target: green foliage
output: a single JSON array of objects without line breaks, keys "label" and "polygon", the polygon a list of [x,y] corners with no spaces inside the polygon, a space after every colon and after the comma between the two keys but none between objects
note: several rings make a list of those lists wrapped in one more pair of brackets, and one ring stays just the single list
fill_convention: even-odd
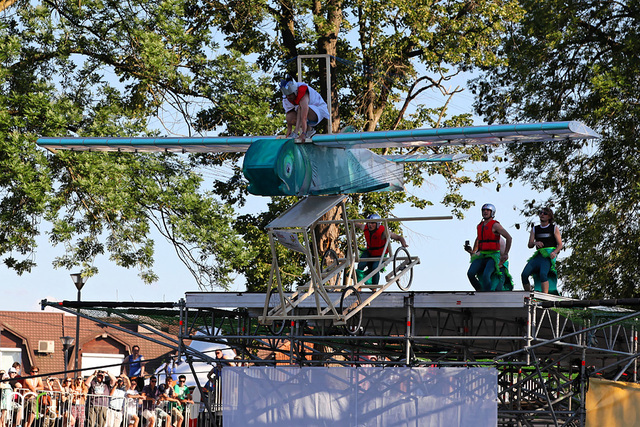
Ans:
[{"label": "green foliage", "polygon": [[[587,298],[636,297],[640,296],[640,196],[639,89],[640,59],[636,53],[640,38],[640,15],[637,2],[625,1],[616,3],[595,1],[560,2],[556,1],[525,1],[522,6],[528,11],[525,18],[505,36],[504,51],[508,66],[491,69],[474,84],[478,112],[487,116],[493,122],[540,120],[581,120],[604,135],[601,140],[541,145],[536,147],[514,146],[508,150],[513,159],[507,171],[510,179],[520,179],[540,190],[549,190],[553,196],[548,203],[557,209],[557,220],[562,229],[564,242],[571,251],[560,267],[564,290],[574,296]],[[547,201],[531,201],[529,209],[534,209]]]},{"label": "green foliage", "polygon": [[[0,24],[0,186],[0,251],[6,265],[21,274],[35,266],[34,251],[43,218],[51,223],[50,243],[65,247],[65,253],[54,261],[54,267],[73,268],[80,265],[85,275],[95,274],[94,259],[106,253],[115,264],[128,268],[137,268],[145,283],[157,279],[153,270],[154,244],[150,234],[153,227],[173,244],[180,259],[191,271],[203,289],[228,286],[236,270],[252,256],[232,226],[233,210],[202,188],[202,179],[193,172],[193,163],[178,155],[145,155],[60,152],[49,156],[35,146],[37,136],[61,136],[72,134],[83,136],[137,136],[158,133],[148,127],[148,118],[155,117],[160,107],[174,106],[186,107],[186,101],[214,99],[218,94],[209,90],[210,73],[229,67],[229,59],[222,57],[217,63],[211,54],[210,23],[194,3],[172,0],[159,2],[104,3],[100,1],[48,3],[41,4],[21,2],[4,14]],[[234,73],[216,74],[218,84]],[[246,102],[255,110],[261,104]]]},{"label": "green foliage", "polygon": [[[95,274],[94,259],[104,254],[123,267],[139,269],[144,281],[153,281],[154,243],[149,235],[154,228],[175,246],[180,259],[188,266],[203,288],[228,285],[234,271],[244,274],[252,290],[261,288],[267,280],[272,258],[262,227],[294,201],[275,198],[266,213],[232,220],[232,204],[243,205],[247,195],[236,154],[190,156],[81,153],[45,154],[33,144],[38,136],[132,136],[213,132],[230,135],[273,134],[285,129],[280,97],[271,76],[291,58],[303,53],[327,53],[334,56],[332,64],[333,129],[338,130],[341,122],[366,130],[468,124],[468,115],[450,117],[446,107],[407,109],[425,91],[437,90],[450,97],[459,90],[448,91],[449,81],[461,71],[500,63],[499,48],[503,30],[522,13],[516,0],[435,3],[431,1],[306,2],[224,1],[173,0],[116,2],[99,0],[26,2],[22,0],[3,13],[0,23],[0,249],[6,264],[22,274],[34,266],[33,254],[42,219],[51,222],[50,243],[65,246],[66,254],[55,260],[56,267],[82,266],[85,274]],[[419,186],[431,175],[444,175],[451,193],[442,200],[458,214],[472,204],[459,193],[463,185],[489,182],[488,174],[466,177],[461,164],[415,165],[407,167],[407,182]],[[406,200],[421,208],[435,202],[398,193],[353,196],[353,216],[376,209],[383,215]],[[204,167],[230,166],[234,176],[214,183],[212,192],[205,191],[195,172]],[[305,279],[304,260],[278,253],[288,258],[283,275],[288,287]],[[323,71],[305,67],[305,80],[325,93]],[[484,158],[487,153],[476,148],[466,151],[473,158]]]}]

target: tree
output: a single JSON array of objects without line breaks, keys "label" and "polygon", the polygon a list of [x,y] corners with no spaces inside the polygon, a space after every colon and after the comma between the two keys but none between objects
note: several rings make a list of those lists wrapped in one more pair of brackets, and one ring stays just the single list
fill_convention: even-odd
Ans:
[{"label": "tree", "polygon": [[[295,69],[293,60],[300,54],[331,54],[332,131],[337,132],[343,123],[365,130],[469,125],[470,115],[448,117],[446,105],[434,108],[419,105],[411,112],[408,105],[416,102],[420,95],[432,90],[440,91],[446,97],[453,97],[461,88],[448,89],[449,80],[462,71],[481,65],[495,64],[499,59],[496,54],[502,32],[507,22],[518,19],[521,13],[517,2],[500,0],[436,3],[429,1],[408,2],[394,1],[290,1],[272,2],[266,1],[244,2],[231,0],[208,4],[206,13],[222,22],[221,30],[225,36],[225,46],[246,55],[257,55],[257,63],[263,71],[278,75]],[[460,190],[464,184],[481,185],[491,180],[486,172],[472,177],[463,174],[463,164],[407,166],[405,177],[408,184],[420,186],[428,175],[443,175],[447,180],[449,192],[442,202],[450,206],[457,215],[474,203],[462,197]],[[381,194],[350,197],[351,217],[357,217],[375,210],[384,216],[397,204],[408,201],[421,208],[434,203],[403,194]],[[237,175],[227,183],[217,183],[218,189],[225,189],[223,197],[230,202],[243,202],[245,188],[237,185],[243,179]],[[318,69],[305,63],[306,74],[303,79],[325,93],[323,62]],[[257,283],[267,275],[268,259],[262,259],[263,271],[253,268],[245,273],[249,283]],[[253,234],[244,236],[265,255],[270,257],[265,238],[260,242],[251,239]],[[267,223],[268,219],[260,215],[244,217],[244,222],[255,224]],[[269,208],[272,218],[289,205],[278,201]],[[482,149],[465,149],[475,161],[487,156]],[[273,98],[273,109],[281,109],[280,96],[277,92]],[[209,155],[202,160],[208,164]]]},{"label": "tree", "polygon": [[154,241],[148,235],[153,226],[173,244],[179,257],[191,270],[202,287],[208,289],[213,285],[227,287],[233,273],[252,255],[233,228],[232,210],[202,188],[202,181],[187,158],[174,155],[145,155],[62,152],[50,156],[35,146],[36,137],[73,134],[81,136],[149,135],[159,132],[146,126],[150,117],[158,117],[160,109],[173,105],[182,109],[189,108],[189,101],[214,99],[218,94],[204,89],[214,86],[207,80],[232,82],[228,77],[242,78],[242,73],[228,70],[230,58],[222,55],[216,63],[206,56],[205,51],[215,47],[210,41],[207,19],[187,12],[196,5],[186,2],[131,2],[124,4],[93,2],[44,2],[40,4],[19,1],[3,14],[0,24],[0,107],[0,251],[7,266],[22,274],[34,266],[35,237],[40,234],[42,219],[51,222],[50,242],[65,246],[66,254],[55,261],[57,267],[83,266],[83,274],[94,275],[93,259],[105,253],[119,266],[140,268],[142,279],[148,283],[156,279],[152,269]]},{"label": "tree", "polygon": [[526,16],[506,34],[503,51],[508,65],[486,70],[486,74],[472,85],[477,98],[476,109],[491,122],[538,120],[581,120],[603,134],[599,140],[528,147],[524,144],[509,149],[512,160],[507,171],[510,180],[520,179],[537,189],[551,191],[550,201],[529,200],[529,211],[548,203],[557,208],[557,219],[570,252],[560,267],[564,289],[573,296],[587,298],[640,297],[640,172],[640,119],[638,74],[640,69],[637,46],[640,41],[640,5],[631,1],[613,2],[591,1],[562,2],[546,1],[524,1]]},{"label": "tree", "polygon": [[[263,274],[242,262],[264,249],[264,238],[247,224],[266,224],[269,218],[245,218],[245,223],[231,224],[231,211],[222,203],[243,204],[247,185],[240,173],[237,156],[219,155],[192,156],[73,153],[46,155],[33,145],[37,136],[133,136],[164,133],[190,134],[209,131],[235,135],[275,133],[284,129],[279,96],[272,80],[262,74],[302,53],[328,53],[334,56],[332,90],[337,113],[332,124],[336,131],[343,121],[364,129],[457,125],[468,123],[468,115],[449,117],[445,108],[418,107],[411,113],[406,106],[425,90],[438,89],[450,95],[445,86],[450,77],[472,67],[496,63],[496,51],[505,23],[517,19],[520,10],[516,0],[486,0],[471,2],[381,2],[221,1],[175,0],[115,2],[109,0],[16,2],[5,12],[1,21],[0,124],[3,195],[0,207],[0,249],[7,265],[22,273],[29,270],[40,221],[45,218],[54,225],[50,241],[68,248],[67,255],[56,261],[58,266],[82,265],[90,275],[93,257],[106,252],[119,265],[141,268],[144,280],[153,280],[153,243],[147,233],[154,226],[171,241],[203,285],[225,284],[231,270],[246,272],[249,282]],[[472,204],[458,193],[463,184],[488,182],[488,175],[464,176],[461,164],[407,167],[407,181],[419,186],[426,174],[445,174],[452,192],[443,200],[457,212]],[[205,192],[195,174],[201,166],[230,165],[237,173],[229,180],[214,183],[215,194]],[[397,203],[407,200],[405,194],[382,194],[354,197],[354,210],[362,212],[375,205],[383,215]],[[275,215],[291,201],[273,200],[269,213]],[[237,225],[251,249],[247,251],[231,227]],[[320,71],[309,71],[310,83],[320,82]],[[474,158],[484,158],[483,150],[468,149]],[[291,277],[298,277],[301,265],[292,266]],[[419,207],[432,202],[408,198]],[[255,67],[245,59],[254,54]],[[229,245],[221,244],[221,232]],[[168,120],[182,123],[174,127]]]}]

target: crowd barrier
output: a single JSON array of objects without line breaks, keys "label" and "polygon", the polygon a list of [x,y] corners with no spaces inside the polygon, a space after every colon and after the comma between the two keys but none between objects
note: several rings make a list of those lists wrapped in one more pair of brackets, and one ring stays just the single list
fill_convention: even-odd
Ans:
[{"label": "crowd barrier", "polygon": [[1,388],[0,393],[0,427],[198,427],[192,420],[198,417],[200,403],[182,405],[178,407],[177,403],[160,400],[152,406],[153,410],[143,411],[141,400],[136,398],[107,396],[53,391],[32,392],[27,389],[13,389]]}]

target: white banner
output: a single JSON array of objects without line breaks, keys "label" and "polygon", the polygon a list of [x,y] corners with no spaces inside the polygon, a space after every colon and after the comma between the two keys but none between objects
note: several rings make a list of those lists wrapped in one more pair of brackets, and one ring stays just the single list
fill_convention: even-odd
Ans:
[{"label": "white banner", "polygon": [[445,368],[319,367],[224,367],[222,376],[223,422],[224,427],[239,426],[306,426],[348,427],[373,426],[385,427],[396,426],[416,426],[425,427],[457,426],[480,427],[497,425],[497,370],[485,368]]}]

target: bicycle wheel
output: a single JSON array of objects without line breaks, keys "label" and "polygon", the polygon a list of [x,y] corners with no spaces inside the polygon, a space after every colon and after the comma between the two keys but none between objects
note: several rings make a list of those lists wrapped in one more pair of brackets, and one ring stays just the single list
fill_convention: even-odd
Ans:
[{"label": "bicycle wheel", "polygon": [[[393,268],[394,276],[398,276],[404,272],[404,274],[400,278],[396,280],[396,283],[401,290],[405,291],[409,289],[411,285],[413,277],[413,267],[410,268],[406,265],[412,262],[408,250],[404,247],[399,247],[396,251],[394,255],[393,264]],[[404,271],[407,269],[408,267],[408,271]]]},{"label": "bicycle wheel", "polygon": [[[339,262],[337,253],[332,249],[330,248],[326,250],[321,259],[321,274],[323,278],[328,274],[332,272],[337,267]],[[329,281],[324,284],[326,285],[334,286],[340,284],[340,274],[337,274]]]},{"label": "bicycle wheel", "polygon": [[[359,292],[352,285],[342,291],[340,302],[340,311],[343,316],[347,316],[361,305],[361,297]],[[346,321],[345,328],[348,334],[355,335],[360,331],[362,320],[362,310],[360,310]]]},{"label": "bicycle wheel", "polygon": [[[286,321],[284,320],[273,320],[273,322],[268,326],[270,330],[273,335],[281,335],[285,327]],[[270,312],[277,307],[279,307],[281,304],[279,293],[276,291],[272,291],[270,295],[269,302],[269,306]]]}]

